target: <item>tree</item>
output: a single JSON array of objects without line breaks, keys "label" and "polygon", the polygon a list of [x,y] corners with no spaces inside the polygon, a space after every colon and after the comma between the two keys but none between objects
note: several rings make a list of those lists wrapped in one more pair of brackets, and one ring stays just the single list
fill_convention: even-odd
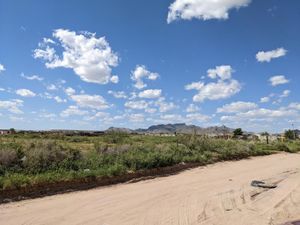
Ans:
[{"label": "tree", "polygon": [[10,128],[10,132],[11,134],[15,134],[16,132],[14,128]]},{"label": "tree", "polygon": [[241,128],[238,128],[233,131],[234,137],[243,135],[243,132]]},{"label": "tree", "polygon": [[295,139],[295,135],[294,131],[289,129],[290,130],[286,130],[284,134],[285,138],[290,140],[294,140]]},{"label": "tree", "polygon": [[261,135],[266,137],[266,143],[269,144],[269,133],[267,132],[263,132]]}]

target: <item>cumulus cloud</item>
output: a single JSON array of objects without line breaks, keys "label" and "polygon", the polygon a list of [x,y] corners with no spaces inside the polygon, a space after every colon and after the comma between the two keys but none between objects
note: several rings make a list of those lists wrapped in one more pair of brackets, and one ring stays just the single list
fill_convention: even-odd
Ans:
[{"label": "cumulus cloud", "polygon": [[238,93],[241,89],[241,84],[236,80],[232,79],[232,73],[234,72],[233,68],[229,65],[220,65],[222,66],[217,66],[213,69],[207,69],[207,76],[212,79],[217,79],[217,82],[211,82],[206,84],[200,81],[198,82],[193,82],[184,86],[186,90],[196,90],[199,92],[193,96],[193,102],[202,102],[207,99],[210,100],[215,100],[228,98]]},{"label": "cumulus cloud", "polygon": [[231,78],[231,75],[234,71],[230,65],[223,65],[219,66],[215,66],[217,67],[214,69],[210,69],[207,71],[208,77],[213,78],[211,79],[220,78],[222,80],[226,80]]},{"label": "cumulus cloud", "polygon": [[154,104],[154,105],[158,106],[159,112],[163,112],[162,113],[170,111],[178,107],[172,102],[167,102],[164,97],[162,97],[158,99]]},{"label": "cumulus cloud", "polygon": [[58,90],[57,86],[53,84],[51,84],[47,86],[46,89],[50,91],[53,91]]},{"label": "cumulus cloud", "polygon": [[166,122],[174,123],[175,122],[182,121],[183,119],[182,115],[178,114],[163,114],[165,115],[161,115],[160,118]]},{"label": "cumulus cloud", "polygon": [[68,101],[65,99],[60,98],[62,97],[57,96],[56,95],[53,99],[58,103],[62,103]]},{"label": "cumulus cloud", "polygon": [[278,76],[274,76],[269,79],[270,82],[272,86],[275,86],[283,84],[289,83],[289,80],[284,77],[286,76],[280,75],[276,75]]},{"label": "cumulus cloud", "polygon": [[35,93],[30,90],[26,89],[18,89],[16,92],[16,94],[21,96],[24,97],[35,97],[36,95]]},{"label": "cumulus cloud", "polygon": [[143,80],[144,78],[150,80],[155,80],[160,76],[158,75],[160,74],[151,72],[143,65],[137,65],[134,71],[131,72],[131,78],[134,82],[135,81],[134,87],[135,87],[138,89],[142,89],[146,87],[147,87],[147,83],[146,85]]},{"label": "cumulus cloud", "polygon": [[229,104],[227,104],[217,109],[217,113],[236,113],[248,111],[252,109],[254,109],[258,107],[257,104],[253,103],[254,102],[250,102],[236,101],[238,102],[233,102]]},{"label": "cumulus cloud", "polygon": [[133,114],[129,115],[129,120],[132,122],[143,122],[144,120],[144,115],[142,114]]},{"label": "cumulus cloud", "polygon": [[283,48],[279,48],[274,50],[268,51],[259,51],[256,55],[256,57],[257,61],[262,62],[270,62],[272,59],[281,57],[286,55],[287,51],[287,50]]},{"label": "cumulus cloud", "polygon": [[204,85],[204,83],[202,82],[193,82],[187,85],[185,85],[185,89],[188,90],[201,90]]},{"label": "cumulus cloud", "polygon": [[147,108],[146,107],[145,112],[153,114],[152,113],[158,112],[157,111],[157,109],[155,108]]},{"label": "cumulus cloud", "polygon": [[[56,44],[48,41],[43,40],[43,42],[39,44],[39,48],[34,50],[34,58],[39,58],[45,61],[46,68],[56,68],[61,67],[73,69],[74,73],[80,77],[82,81],[101,84],[105,84],[111,81],[111,82],[118,83],[118,77],[112,74],[112,68],[118,66],[118,56],[111,49],[109,44],[104,37],[97,38],[96,34],[87,32],[76,33],[76,32],[64,29],[58,29],[53,32],[52,36],[57,40]],[[59,46],[63,48],[62,56],[61,57],[57,54],[55,49],[50,45]]]},{"label": "cumulus cloud", "polygon": [[64,117],[75,116],[80,116],[88,114],[88,111],[82,110],[77,107],[79,106],[69,106],[67,109],[63,110],[60,114],[60,116]]},{"label": "cumulus cloud", "polygon": [[56,114],[52,113],[43,113],[39,115],[39,117],[48,119],[52,119],[57,117]]},{"label": "cumulus cloud", "polygon": [[6,110],[12,113],[17,114],[21,114],[23,113],[21,109],[19,108],[23,106],[23,101],[19,99],[14,99],[12,100],[0,101],[0,110]]},{"label": "cumulus cloud", "polygon": [[22,77],[28,80],[34,80],[41,81],[45,79],[37,75],[27,76],[23,73],[22,72],[21,77]]},{"label": "cumulus cloud", "polygon": [[70,96],[75,94],[75,90],[73,88],[69,87],[65,89],[64,92],[69,96]]},{"label": "cumulus cloud", "polygon": [[139,109],[137,110],[146,109],[148,107],[148,103],[146,101],[142,100],[138,101],[129,101],[125,102],[125,107],[132,109]]},{"label": "cumulus cloud", "polygon": [[186,112],[190,113],[194,113],[199,111],[201,109],[199,107],[194,104],[189,104],[189,105],[186,110]]},{"label": "cumulus cloud", "polygon": [[111,82],[114,83],[118,83],[119,81],[119,77],[115,75],[113,75],[110,79]]},{"label": "cumulus cloud", "polygon": [[262,97],[260,100],[261,103],[265,103],[270,101],[270,97],[266,96],[267,97]]},{"label": "cumulus cloud", "polygon": [[210,120],[211,117],[200,113],[191,113],[186,115],[186,119],[190,122],[196,121],[199,122],[208,122],[206,121]]},{"label": "cumulus cloud", "polygon": [[82,94],[80,95],[72,95],[70,96],[73,101],[75,101],[78,106],[84,108],[88,108],[100,110],[109,108],[109,106],[106,101],[102,96],[98,95],[92,95]]},{"label": "cumulus cloud", "polygon": [[116,98],[121,98],[126,99],[127,97],[126,93],[123,91],[115,91],[109,90],[108,93],[109,94],[115,97]]},{"label": "cumulus cloud", "polygon": [[290,90],[284,90],[280,96],[278,97],[283,98],[285,98],[289,96],[291,92]]},{"label": "cumulus cloud", "polygon": [[3,64],[0,64],[0,73],[6,70]]},{"label": "cumulus cloud", "polygon": [[241,84],[236,80],[232,80],[226,81],[220,80],[217,82],[212,82],[205,85],[201,88],[197,94],[193,97],[193,101],[196,102],[202,102],[207,99],[210,100],[226,99],[238,93],[241,89]]},{"label": "cumulus cloud", "polygon": [[194,18],[203,20],[218,19],[224,19],[224,20],[229,18],[229,11],[232,9],[238,9],[242,7],[246,7],[252,0],[175,0],[169,7],[168,17],[167,18],[167,22],[170,23],[175,20],[180,19],[186,20],[190,20]]},{"label": "cumulus cloud", "polygon": [[274,119],[282,118],[286,118],[290,116],[297,116],[296,112],[292,110],[282,108],[278,109],[273,109],[275,110],[262,108],[258,108],[256,109],[250,110],[245,112],[241,112],[236,114],[232,116],[225,116],[221,117],[221,121],[269,121],[274,121]]},{"label": "cumulus cloud", "polygon": [[296,102],[292,102],[294,103],[290,103],[288,107],[292,109],[296,109],[296,110],[300,111],[300,103]]},{"label": "cumulus cloud", "polygon": [[145,90],[139,93],[138,96],[141,98],[159,98],[161,95],[162,91],[159,89],[147,89],[149,90]]}]

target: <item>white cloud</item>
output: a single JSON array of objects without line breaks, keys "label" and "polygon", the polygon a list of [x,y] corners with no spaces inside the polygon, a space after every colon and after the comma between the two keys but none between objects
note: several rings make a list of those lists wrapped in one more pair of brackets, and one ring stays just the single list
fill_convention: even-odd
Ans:
[{"label": "white cloud", "polygon": [[[34,58],[40,58],[46,61],[51,62],[58,60],[58,56],[57,56],[55,51],[54,48],[49,48],[51,47],[47,46],[43,49],[35,49],[34,52]],[[48,63],[45,64],[47,65],[45,66],[50,67],[50,64]],[[39,46],[40,47],[41,47],[40,43]]]},{"label": "white cloud", "polygon": [[61,103],[66,102],[66,99],[62,99],[61,97],[57,96],[55,96],[54,99],[57,103]]},{"label": "white cloud", "polygon": [[291,92],[290,90],[284,90],[283,93],[278,97],[283,98],[285,98],[289,96]]},{"label": "white cloud", "polygon": [[268,97],[262,97],[260,100],[261,103],[265,103],[270,101],[270,97],[266,96]]},{"label": "white cloud", "polygon": [[138,96],[141,98],[159,98],[161,95],[162,91],[159,89],[147,89],[149,90],[145,90],[139,93]]},{"label": "white cloud", "polygon": [[56,117],[56,114],[52,113],[43,113],[39,115],[39,117],[48,119],[52,119]]},{"label": "white cloud", "polygon": [[126,93],[123,91],[115,91],[109,90],[108,93],[109,94],[115,97],[116,98],[121,98],[126,99],[127,97]]},{"label": "white cloud", "polygon": [[55,44],[55,41],[51,40],[53,39],[47,38],[43,38],[43,43],[45,44],[49,44],[47,43],[51,44]]},{"label": "white cloud", "polygon": [[160,118],[165,121],[168,122],[172,123],[180,121],[184,120],[183,119],[183,117],[179,114],[163,114],[165,115],[161,115]]},{"label": "white cloud", "polygon": [[109,108],[109,106],[106,101],[102,96],[98,95],[89,95],[84,94],[80,95],[72,95],[70,96],[72,100],[76,102],[79,107],[96,109],[100,110]]},{"label": "white cloud", "polygon": [[37,75],[27,76],[23,73],[22,72],[21,77],[22,77],[28,80],[34,80],[41,81],[45,78],[43,78]]},{"label": "white cloud", "polygon": [[200,122],[207,122],[210,118],[209,116],[201,114],[202,113],[190,113],[192,114],[187,114],[186,117],[189,122],[195,121]]},{"label": "white cloud", "polygon": [[299,112],[300,110],[300,103],[294,102],[289,104],[289,108],[298,110]]},{"label": "white cloud", "polygon": [[113,75],[110,79],[111,82],[114,83],[118,83],[119,81],[119,77],[115,75]]},{"label": "white cloud", "polygon": [[146,101],[142,100],[138,101],[129,101],[125,103],[125,107],[132,109],[137,109],[141,110],[142,109],[146,109],[148,107],[148,103]]},{"label": "white cloud", "polygon": [[144,120],[144,115],[142,114],[133,114],[129,115],[129,120],[132,122],[143,122]]},{"label": "white cloud", "polygon": [[153,114],[152,113],[158,112],[157,111],[157,109],[155,108],[147,108],[146,107],[145,112]]},{"label": "white cloud", "polygon": [[34,97],[37,95],[35,93],[30,90],[26,89],[19,89],[16,91],[16,95],[17,94],[23,97]]},{"label": "white cloud", "polygon": [[289,80],[284,77],[286,76],[280,75],[276,75],[278,76],[274,76],[269,79],[270,82],[272,86],[275,86],[283,84],[289,83]]},{"label": "white cloud", "polygon": [[15,122],[24,122],[25,121],[23,117],[17,116],[19,117],[13,116],[10,115],[9,117],[10,121]]},{"label": "white cloud", "polygon": [[247,122],[256,121],[274,121],[274,119],[282,118],[286,118],[290,116],[297,116],[296,112],[292,110],[282,108],[273,110],[269,109],[262,108],[259,108],[251,110],[245,112],[241,112],[236,114],[232,116],[225,116],[221,117],[221,121],[249,121]]},{"label": "white cloud", "polygon": [[207,99],[210,100],[226,99],[238,93],[241,89],[241,84],[236,80],[232,80],[226,81],[220,80],[217,82],[212,82],[205,85],[201,88],[197,94],[193,97],[193,101],[196,102],[202,102]]},{"label": "white cloud", "polygon": [[254,102],[250,102],[236,101],[238,102],[233,102],[229,104],[227,104],[223,106],[222,107],[217,109],[217,113],[236,113],[248,111],[252,109],[254,109],[258,107],[257,104],[253,103]]},{"label": "white cloud", "polygon": [[194,18],[203,20],[216,19],[229,19],[229,11],[232,9],[238,9],[241,7],[246,7],[252,0],[175,0],[169,7],[168,17],[167,18],[167,22],[170,23],[175,20],[179,19],[190,20]]},{"label": "white cloud", "polygon": [[286,55],[287,52],[288,51],[283,48],[279,48],[271,51],[259,51],[256,55],[256,57],[257,61],[262,62],[270,62],[272,59],[281,57]]},{"label": "white cloud", "polygon": [[193,96],[193,101],[196,102],[202,102],[207,99],[210,100],[215,100],[228,98],[238,93],[241,89],[241,85],[238,81],[231,78],[231,76],[234,71],[230,65],[222,65],[220,66],[216,66],[216,68],[207,70],[207,76],[212,79],[218,79],[217,82],[211,82],[206,84],[203,82],[193,82],[187,85],[185,85],[185,89],[188,90],[197,90],[198,92],[197,94]]},{"label": "white cloud", "polygon": [[189,104],[189,105],[186,110],[186,112],[190,113],[194,113],[199,111],[201,109],[199,107],[194,104]]},{"label": "white cloud", "polygon": [[64,117],[75,116],[73,115],[77,116],[80,116],[88,114],[88,111],[81,110],[77,107],[79,106],[69,106],[68,108],[60,113],[60,116]]},{"label": "white cloud", "polygon": [[12,99],[14,100],[0,101],[0,110],[7,110],[12,113],[17,114],[21,114],[23,113],[21,109],[19,108],[23,106],[23,101],[18,99]]},{"label": "white cloud", "polygon": [[73,69],[74,73],[78,75],[83,81],[88,82],[101,84],[105,84],[110,81],[114,82],[118,81],[117,77],[112,75],[112,67],[116,67],[118,64],[118,56],[111,49],[108,43],[104,37],[97,38],[96,35],[88,32],[76,33],[76,32],[63,29],[56,29],[52,35],[59,41],[55,46],[59,45],[63,48],[62,57],[57,56],[55,49],[49,46],[52,42],[43,42],[39,44],[39,48],[34,50],[34,58],[40,58],[46,61],[46,68],[56,68],[61,67]]},{"label": "white cloud", "polygon": [[57,85],[51,84],[47,86],[46,89],[50,91],[54,91],[58,89],[56,86]]},{"label": "white cloud", "polygon": [[92,115],[93,116],[89,116],[83,117],[85,118],[83,119],[88,121],[97,119],[105,122],[109,121],[113,121],[114,119],[114,117],[110,117],[112,116],[108,113],[106,112],[98,112]]},{"label": "white cloud", "polygon": [[0,73],[6,70],[3,64],[0,64]]},{"label": "white cloud", "polygon": [[208,77],[212,78],[213,79],[218,78],[218,77],[222,80],[226,80],[231,78],[231,75],[234,71],[230,65],[222,65],[220,66],[216,66],[216,68],[214,69],[210,69],[207,71]]},{"label": "white cloud", "polygon": [[185,85],[185,89],[188,90],[201,90],[201,89],[204,85],[204,83],[199,81],[200,82],[193,82],[187,85]]},{"label": "white cloud", "polygon": [[134,71],[132,71],[131,75],[131,79],[136,82],[134,85],[137,89],[142,89],[146,87],[148,85],[143,82],[143,78],[151,80],[156,80],[159,76],[159,74],[157,73],[150,72],[149,69],[148,71],[144,65],[137,65]]},{"label": "white cloud", "polygon": [[64,92],[69,96],[70,96],[75,94],[75,90],[73,88],[69,87],[65,89]]},{"label": "white cloud", "polygon": [[162,112],[167,112],[172,110],[176,108],[176,105],[172,102],[167,102],[166,103],[165,98],[162,97],[158,99],[154,104],[159,107],[159,111]]}]

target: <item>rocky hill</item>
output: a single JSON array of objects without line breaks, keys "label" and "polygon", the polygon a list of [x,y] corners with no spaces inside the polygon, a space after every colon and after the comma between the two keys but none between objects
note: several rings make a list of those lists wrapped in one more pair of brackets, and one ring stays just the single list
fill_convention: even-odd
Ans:
[{"label": "rocky hill", "polygon": [[218,135],[223,134],[227,134],[232,133],[234,129],[226,127],[227,126],[216,126],[204,128],[194,125],[188,125],[184,123],[177,123],[173,124],[165,124],[153,125],[146,129],[140,129],[132,130],[125,128],[118,128],[112,127],[106,130],[105,132],[119,132],[130,133],[161,134],[172,134],[176,133],[189,134],[216,134]]}]

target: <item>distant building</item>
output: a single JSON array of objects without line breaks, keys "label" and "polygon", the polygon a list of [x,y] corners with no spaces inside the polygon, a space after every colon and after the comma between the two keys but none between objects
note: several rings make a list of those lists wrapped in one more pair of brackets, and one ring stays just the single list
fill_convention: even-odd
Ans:
[{"label": "distant building", "polygon": [[11,133],[11,131],[9,130],[0,130],[0,135],[6,135]]}]

